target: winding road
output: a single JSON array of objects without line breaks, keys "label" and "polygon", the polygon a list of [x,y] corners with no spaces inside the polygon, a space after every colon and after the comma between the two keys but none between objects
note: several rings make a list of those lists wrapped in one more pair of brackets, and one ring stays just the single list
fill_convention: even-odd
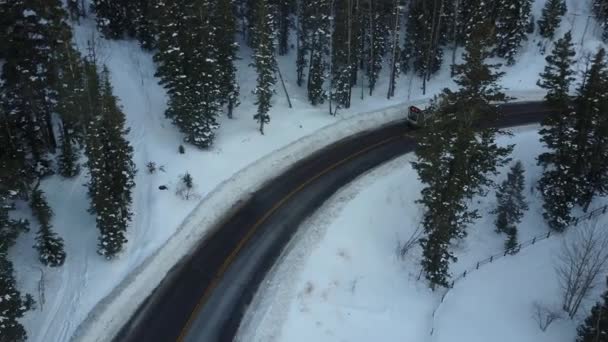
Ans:
[{"label": "winding road", "polygon": [[[232,341],[245,311],[261,282],[301,223],[338,190],[363,173],[398,156],[413,151],[416,145],[414,135],[405,122],[399,122],[347,138],[296,163],[288,171],[267,184],[246,202],[188,257],[174,268],[113,340],[122,342],[221,341]],[[542,103],[530,102],[509,104],[501,107],[502,115],[496,124],[502,128],[517,126],[538,122],[551,110]]]}]

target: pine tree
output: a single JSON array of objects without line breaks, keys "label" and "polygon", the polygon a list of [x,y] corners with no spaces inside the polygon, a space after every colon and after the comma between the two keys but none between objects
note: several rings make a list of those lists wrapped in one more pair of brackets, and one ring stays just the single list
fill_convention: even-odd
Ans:
[{"label": "pine tree", "polygon": [[235,62],[237,59],[238,45],[235,40],[236,28],[236,19],[234,13],[234,0],[219,0],[217,7],[216,21],[218,48],[217,55],[217,60],[219,64],[220,74],[219,73],[220,100],[222,105],[227,104],[228,109],[227,114],[229,118],[232,118],[234,108],[239,105],[239,86],[236,77],[236,69]]},{"label": "pine tree", "polygon": [[[388,44],[388,39],[389,25],[387,3],[380,1],[370,1],[370,5],[368,22],[369,28],[366,32],[367,34],[365,41],[367,48],[367,72],[369,95],[372,95],[379,77],[380,72],[384,63],[384,57]],[[405,63],[401,63],[401,70],[406,69]]]},{"label": "pine tree", "polygon": [[311,17],[306,15],[306,10],[309,8],[301,1],[296,1],[297,8],[296,9],[296,35],[297,33],[296,42],[296,64],[297,84],[300,88],[304,83],[305,69],[310,61],[306,57],[310,49],[309,39],[310,41],[310,25]]},{"label": "pine tree", "polygon": [[154,48],[156,44],[155,40],[156,30],[155,15],[153,12],[155,5],[158,0],[93,0],[91,7],[96,14],[97,26],[107,39],[121,39],[126,37],[137,38],[143,47],[149,49]]},{"label": "pine tree", "polygon": [[277,47],[277,51],[280,56],[286,55],[289,49],[289,45],[290,29],[292,25],[291,19],[291,15],[293,11],[293,0],[270,0],[275,10],[274,18],[276,18],[275,22],[278,42]]},{"label": "pine tree", "polygon": [[[27,340],[27,335],[25,330],[18,320],[28,311],[31,309],[34,303],[32,297],[28,294],[23,296],[17,288],[14,276],[14,270],[12,262],[8,259],[8,249],[14,244],[17,237],[21,232],[26,231],[28,225],[27,221],[19,221],[11,219],[8,214],[10,206],[9,200],[10,194],[16,191],[6,188],[9,184],[0,182],[0,299],[0,323],[0,341],[5,342],[23,342]],[[5,171],[1,167],[0,172]]]},{"label": "pine tree", "polygon": [[603,34],[604,41],[608,40],[608,0],[593,0],[593,11],[597,19],[604,31]]},{"label": "pine tree", "polygon": [[578,327],[577,332],[578,333],[576,342],[608,342],[608,290],[602,294],[602,299],[593,306],[589,315],[582,324]]},{"label": "pine tree", "polygon": [[574,117],[574,127],[572,149],[575,159],[573,165],[573,172],[575,176],[577,203],[584,206],[585,212],[596,194],[605,194],[608,189],[606,185],[608,180],[608,161],[606,149],[608,148],[607,124],[608,102],[608,68],[605,51],[602,47],[598,51],[584,77],[584,81],[579,90],[576,102],[576,113]]},{"label": "pine tree", "polygon": [[63,43],[71,41],[71,33],[66,14],[59,0],[49,1],[15,1],[5,5],[6,14],[5,23],[7,32],[11,32],[4,43],[9,51],[4,62],[2,74],[2,85],[5,96],[3,100],[7,115],[18,118],[20,134],[27,149],[27,155],[41,176],[52,172],[48,153],[54,152],[57,145],[53,127],[54,123],[53,115],[57,102],[57,81],[63,59],[61,53]]},{"label": "pine tree", "polygon": [[253,58],[253,65],[256,69],[257,75],[257,85],[253,92],[257,96],[256,105],[258,106],[257,113],[253,118],[258,122],[260,133],[264,135],[264,125],[270,123],[270,116],[267,114],[271,106],[271,101],[274,90],[273,88],[276,82],[274,71],[276,67],[276,62],[274,56],[274,48],[272,28],[272,23],[273,19],[268,7],[267,0],[260,0],[256,11],[258,16],[255,28],[256,45]]},{"label": "pine tree", "polygon": [[200,1],[194,4],[184,0],[175,0],[161,3],[159,10],[161,20],[158,44],[158,52],[153,56],[158,65],[157,75],[161,79],[160,83],[166,88],[169,96],[168,108],[165,114],[174,122],[185,136],[184,140],[200,148],[206,148],[211,146],[215,137],[215,132],[218,128],[217,117],[219,113],[221,98],[219,81],[216,76],[219,72],[217,60],[218,56],[217,31],[212,21],[212,5],[210,0]]},{"label": "pine tree", "polygon": [[541,141],[550,150],[538,156],[538,163],[543,166],[544,172],[538,186],[545,200],[544,207],[545,211],[543,215],[553,229],[561,231],[568,225],[571,219],[570,213],[574,200],[574,190],[572,165],[573,154],[571,144],[571,129],[573,125],[573,108],[569,95],[571,85],[574,80],[572,68],[575,54],[570,32],[556,42],[550,55],[546,57],[547,64],[538,83],[539,86],[547,90],[546,101],[555,110],[543,120],[540,132]]},{"label": "pine tree", "polygon": [[331,9],[329,0],[316,0],[307,2],[303,5],[305,15],[309,17],[305,22],[305,32],[308,32],[310,41],[307,45],[309,46],[309,66],[307,86],[307,90],[308,98],[312,105],[317,105],[323,103],[327,95],[324,86],[325,81],[327,76],[326,73],[327,68],[325,59],[328,53],[327,49],[330,39],[330,17]]},{"label": "pine tree", "polygon": [[61,149],[58,161],[58,169],[60,174],[65,177],[74,177],[80,172],[80,166],[78,160],[80,151],[79,146],[84,140],[84,125],[86,113],[85,112],[84,69],[80,54],[69,44],[66,42],[63,52],[64,56],[64,66],[62,72],[59,76],[57,112],[61,119],[60,139]]},{"label": "pine tree", "polygon": [[507,233],[508,238],[505,244],[506,250],[511,250],[517,246],[517,225],[520,221],[528,207],[523,194],[525,184],[524,181],[524,172],[523,165],[519,161],[513,165],[507,176],[507,178],[498,189],[496,194],[497,202],[497,207],[494,213],[498,215],[495,222],[497,232]]},{"label": "pine tree", "polygon": [[432,1],[414,1],[410,2],[410,8],[408,16],[405,46],[403,51],[407,51],[406,58],[408,64],[411,59],[414,70],[423,80],[423,87],[426,87],[426,81],[433,75],[439,71],[443,60],[443,51],[440,45],[442,37],[442,14],[444,10],[445,1],[434,0]]},{"label": "pine tree", "polygon": [[542,11],[542,15],[540,20],[538,21],[539,31],[542,37],[549,39],[553,39],[555,34],[556,29],[559,27],[561,21],[561,17],[565,15],[567,11],[567,7],[564,0],[548,0],[545,5]]},{"label": "pine tree", "polygon": [[89,62],[87,66],[91,79],[88,80],[89,86],[96,97],[100,107],[93,107],[94,112],[88,125],[87,132],[87,145],[86,149],[90,179],[88,186],[91,199],[91,210],[96,216],[97,227],[100,232],[99,238],[98,253],[108,259],[115,257],[121,251],[126,239],[125,235],[131,216],[131,191],[134,186],[134,175],[136,171],[132,160],[133,150],[125,137],[129,130],[124,128],[125,118],[117,104],[117,100],[112,93],[108,71],[105,67],[99,79],[96,73],[96,67]]},{"label": "pine tree", "polygon": [[333,30],[331,40],[331,65],[330,72],[332,77],[330,91],[331,99],[336,108],[330,114],[335,115],[338,108],[349,108],[352,94],[352,77],[356,63],[356,58],[355,54],[356,46],[356,37],[354,36],[353,23],[355,15],[353,9],[355,4],[353,0],[334,1],[333,16]]},{"label": "pine tree", "polygon": [[40,262],[47,266],[56,267],[63,265],[67,254],[65,253],[63,239],[56,234],[52,228],[51,221],[53,214],[52,210],[47,202],[43,192],[38,189],[34,189],[32,193],[30,205],[35,218],[39,221],[40,227],[36,235],[36,243],[34,247],[36,248],[39,254],[39,258]]},{"label": "pine tree", "polygon": [[531,4],[531,0],[504,0],[498,3],[496,26],[496,53],[499,57],[506,58],[508,66],[514,64],[515,60],[515,56],[518,52],[523,41],[527,40],[527,31],[530,20]]},{"label": "pine tree", "polygon": [[432,115],[427,129],[422,132],[416,152],[418,159],[414,165],[420,179],[426,186],[422,191],[421,202],[425,208],[423,223],[425,235],[420,241],[423,251],[422,266],[433,289],[437,286],[447,286],[449,263],[456,260],[449,248],[452,241],[466,236],[466,226],[479,216],[477,211],[468,208],[468,201],[478,194],[485,194],[485,189],[494,184],[490,176],[498,173],[497,169],[506,163],[512,147],[498,147],[495,141],[496,136],[500,131],[488,127],[477,132],[474,130],[482,123],[492,122],[498,115],[495,103],[506,100],[497,83],[502,74],[494,71],[497,66],[485,64],[485,60],[489,54],[483,46],[481,34],[472,34],[466,48],[463,64],[455,67],[456,82],[461,88],[456,92],[446,89],[441,96],[437,106],[431,109]]}]

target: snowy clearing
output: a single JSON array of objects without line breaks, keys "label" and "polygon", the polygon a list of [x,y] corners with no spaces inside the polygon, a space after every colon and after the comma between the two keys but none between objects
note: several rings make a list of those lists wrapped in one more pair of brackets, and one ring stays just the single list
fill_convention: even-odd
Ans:
[{"label": "snowy clearing", "polygon": [[[553,266],[554,256],[567,234],[536,243],[514,256],[508,256],[482,267],[458,282],[447,294],[443,303],[439,305],[443,291],[431,292],[424,280],[417,280],[420,270],[420,248],[416,246],[402,260],[398,255],[398,245],[409,238],[419,223],[422,211],[415,202],[422,187],[410,163],[415,156],[411,154],[399,158],[364,175],[334,196],[327,204],[305,223],[284,252],[250,307],[239,333],[239,341],[490,341],[570,342],[574,339],[579,319],[584,318],[587,307],[582,310],[583,316],[573,321],[565,320],[557,321],[543,334],[532,317],[533,301],[559,306],[559,290]],[[500,137],[501,144],[516,144],[513,160],[521,160],[526,170],[527,199],[531,206],[519,227],[519,240],[523,241],[548,231],[541,214],[541,199],[531,186],[542,173],[534,158],[543,149],[538,140],[537,125],[514,129],[514,137]],[[495,194],[492,190],[485,198],[478,198],[474,202],[483,217],[468,229],[469,235],[456,249],[459,261],[451,267],[452,274],[457,275],[480,260],[503,250],[504,236],[494,232],[493,215],[489,213],[495,206]],[[585,224],[607,224],[608,216],[604,216]],[[592,207],[604,205],[607,199],[598,199]],[[509,167],[505,167],[497,180],[502,181]],[[596,298],[590,298],[587,305],[594,302]],[[435,319],[431,316],[437,307]]]}]

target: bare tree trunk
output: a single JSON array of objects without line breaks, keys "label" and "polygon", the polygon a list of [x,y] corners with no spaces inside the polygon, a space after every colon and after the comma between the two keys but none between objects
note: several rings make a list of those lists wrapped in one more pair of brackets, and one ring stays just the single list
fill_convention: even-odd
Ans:
[{"label": "bare tree trunk", "polygon": [[290,100],[290,97],[286,88],[282,74],[278,65],[278,63],[277,62],[276,69],[276,70],[279,76],[280,82],[281,80],[282,87],[284,91],[286,98],[287,99],[289,108],[292,108],[292,104]]}]

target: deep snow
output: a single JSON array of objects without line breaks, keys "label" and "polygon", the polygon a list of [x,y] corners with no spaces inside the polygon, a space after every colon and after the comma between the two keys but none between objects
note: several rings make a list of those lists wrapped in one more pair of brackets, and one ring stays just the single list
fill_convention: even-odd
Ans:
[{"label": "deep snow", "polygon": [[[254,299],[239,332],[238,341],[395,341],[480,342],[491,341],[570,342],[574,340],[576,326],[598,296],[594,293],[574,321],[562,320],[555,323],[543,334],[532,317],[532,302],[537,301],[559,308],[560,294],[553,262],[563,239],[571,235],[557,236],[528,247],[515,256],[508,256],[482,267],[456,283],[439,306],[443,290],[431,292],[423,278],[419,281],[421,251],[417,245],[402,259],[398,254],[398,245],[409,238],[419,224],[422,213],[421,207],[415,203],[422,186],[411,164],[414,154],[407,154],[364,175],[332,197],[327,204],[305,223],[286,249]],[[549,230],[543,220],[540,194],[531,188],[542,172],[534,159],[542,150],[537,132],[538,126],[513,129],[515,136],[499,138],[500,144],[516,144],[513,160],[521,160],[526,170],[526,195],[530,207],[519,227],[519,240],[524,241]],[[455,247],[458,261],[449,270],[455,275],[471,267],[477,261],[502,251],[505,237],[494,232],[492,209],[496,203],[493,190],[485,197],[476,198],[472,203],[484,217],[468,228],[469,236]],[[605,225],[608,221],[608,215],[585,223]],[[499,183],[506,177],[507,165],[496,179]],[[607,203],[606,199],[597,199],[593,207]],[[437,307],[435,319],[431,315]]]},{"label": "deep snow", "polygon": [[[272,119],[265,136],[260,136],[252,116],[255,112],[254,99],[251,91],[255,83],[255,71],[248,67],[250,52],[246,47],[241,48],[238,79],[241,86],[241,106],[236,109],[234,120],[222,118],[215,146],[206,152],[187,146],[184,156],[176,152],[182,138],[175,128],[164,116],[166,98],[164,90],[157,84],[151,54],[143,52],[134,41],[107,41],[96,34],[93,20],[89,19],[75,27],[75,38],[82,52],[86,52],[86,41],[95,37],[99,59],[109,67],[115,91],[124,109],[131,130],[129,138],[135,150],[135,160],[138,170],[134,195],[134,217],[128,233],[129,242],[119,260],[107,262],[96,254],[97,234],[93,218],[86,212],[88,204],[85,187],[86,175],[82,174],[72,181],[53,176],[41,184],[55,213],[53,227],[66,241],[67,261],[60,269],[41,268],[32,245],[36,227],[34,223],[30,233],[22,235],[10,254],[15,263],[19,287],[32,294],[38,302],[38,308],[26,314],[23,320],[31,341],[66,341],[73,335],[80,323],[88,317],[88,323],[78,330],[78,337],[88,341],[102,339],[110,331],[115,331],[136,305],[157,284],[168,269],[213,227],[218,218],[236,203],[296,160],[342,137],[395,120],[403,116],[404,103],[422,104],[445,87],[454,85],[449,76],[449,66],[446,62],[440,73],[431,80],[426,96],[421,93],[419,80],[411,75],[401,75],[394,99],[386,100],[386,69],[373,97],[359,98],[360,88],[353,89],[353,104],[350,110],[340,111],[336,117],[327,115],[327,106],[313,107],[307,103],[305,90],[296,87],[292,52],[278,60],[295,108],[289,109],[279,86],[270,113]],[[537,40],[531,39],[526,45],[516,65],[508,68],[502,83],[514,96],[523,99],[539,99],[542,95],[535,83],[538,74],[544,66],[544,57],[538,54]],[[590,25],[586,40],[581,40],[589,5],[569,0],[569,13],[562,26],[560,34],[572,28],[579,55],[594,50],[598,43],[599,30],[594,22]],[[199,199],[184,201],[174,194],[178,176],[190,171],[197,186]],[[145,167],[150,160],[166,170],[149,175]],[[537,19],[544,0],[537,0],[534,9]],[[38,288],[41,275],[44,283],[44,298],[40,295]],[[30,211],[21,203],[19,215],[28,216]],[[169,191],[158,191],[158,185],[168,185]],[[582,57],[576,67],[582,71]],[[382,109],[392,105],[400,106]]]}]

